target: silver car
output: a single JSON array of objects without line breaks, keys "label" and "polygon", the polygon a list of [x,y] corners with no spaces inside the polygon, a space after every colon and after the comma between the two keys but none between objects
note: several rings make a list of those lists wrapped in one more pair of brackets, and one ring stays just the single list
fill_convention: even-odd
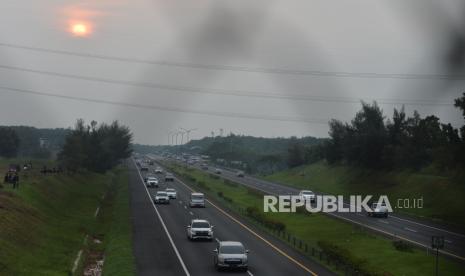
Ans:
[{"label": "silver car", "polygon": [[199,219],[195,219],[191,221],[191,222],[187,227],[187,235],[188,239],[192,240],[199,239],[207,239],[211,241],[213,238],[213,226],[206,220]]},{"label": "silver car", "polygon": [[158,179],[155,177],[148,177],[146,182],[146,186],[149,187],[153,188],[156,187],[158,188],[159,184]]},{"label": "silver car", "polygon": [[167,188],[166,190],[165,188],[166,193],[167,193],[169,198],[172,199],[176,199],[177,197],[177,193],[175,189],[171,188]]},{"label": "silver car", "polygon": [[371,207],[370,205],[371,210],[367,212],[368,217],[369,216],[376,217],[383,217],[387,218],[388,216],[388,209],[386,205],[379,203],[372,203]]},{"label": "silver car", "polygon": [[316,201],[316,197],[315,195],[312,191],[308,190],[302,190],[299,194],[300,199],[304,202],[309,202],[314,203]]},{"label": "silver car", "polygon": [[248,268],[248,255],[249,251],[245,249],[241,242],[233,241],[218,241],[217,248],[213,250],[214,254],[214,265],[217,270],[226,268],[233,269],[238,269],[246,271]]},{"label": "silver car", "polygon": [[155,194],[154,199],[154,203],[159,204],[168,204],[171,202],[169,202],[170,200],[168,194],[164,191],[159,191]]},{"label": "silver car", "polygon": [[195,192],[191,193],[189,205],[191,206],[189,207],[205,207],[205,201],[204,194],[202,193],[198,193]]}]

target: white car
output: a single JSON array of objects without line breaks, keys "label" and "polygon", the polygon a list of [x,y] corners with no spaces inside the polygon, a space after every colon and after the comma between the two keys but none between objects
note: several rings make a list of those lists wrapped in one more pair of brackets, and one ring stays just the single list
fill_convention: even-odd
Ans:
[{"label": "white car", "polygon": [[215,171],[216,174],[222,174],[222,170],[218,168],[216,168]]},{"label": "white car", "polygon": [[206,220],[199,219],[195,219],[191,221],[191,222],[187,227],[187,236],[189,240],[202,239],[214,240],[213,239],[213,226]]},{"label": "white car", "polygon": [[155,188],[153,187],[158,187],[159,185],[158,179],[155,177],[148,177],[146,182],[146,186],[148,187]]},{"label": "white car", "polygon": [[205,207],[205,201],[204,194],[202,193],[198,193],[192,192],[194,193],[191,193],[189,205],[191,206],[189,207]]},{"label": "white car", "polygon": [[175,189],[171,188],[167,188],[166,190],[165,188],[166,193],[167,193],[169,198],[172,199],[176,199],[177,197],[177,191]]},{"label": "white car", "polygon": [[170,200],[168,194],[164,191],[159,191],[155,194],[154,199],[154,203],[159,204],[169,204],[170,202]]},{"label": "white car", "polygon": [[242,243],[235,241],[219,241],[217,246],[215,250],[213,250],[214,254],[214,265],[217,270],[224,269],[222,268],[238,269],[242,270],[247,271],[248,267],[248,255],[249,251],[245,249]]},{"label": "white car", "polygon": [[370,207],[372,211],[368,211],[367,214],[368,216],[377,217],[383,217],[387,218],[388,216],[388,209],[386,205],[385,204],[377,203],[372,203]]},{"label": "white car", "polygon": [[170,173],[166,173],[165,178],[165,182],[173,182],[174,180],[174,178],[173,174]]},{"label": "white car", "polygon": [[299,194],[301,200],[305,202],[315,203],[314,202],[316,201],[316,197],[314,193],[312,191],[308,190],[302,190]]},{"label": "white car", "polygon": [[158,174],[162,174],[163,172],[163,170],[159,167],[158,166],[155,170],[155,173]]},{"label": "white car", "polygon": [[244,177],[244,172],[242,171],[237,171],[236,174],[237,177]]}]

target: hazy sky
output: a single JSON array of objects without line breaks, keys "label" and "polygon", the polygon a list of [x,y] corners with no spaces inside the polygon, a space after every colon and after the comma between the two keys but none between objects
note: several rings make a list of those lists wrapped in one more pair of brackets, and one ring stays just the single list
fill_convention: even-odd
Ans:
[{"label": "hazy sky", "polygon": [[[3,0],[0,12],[0,125],[30,125],[38,127],[71,127],[77,118],[102,122],[118,120],[130,127],[135,135],[135,142],[150,144],[168,143],[168,132],[181,128],[197,128],[190,137],[197,138],[219,132],[265,136],[327,136],[329,119],[350,120],[360,107],[359,101],[377,99],[387,117],[391,116],[393,108],[405,103],[409,115],[415,108],[423,115],[434,114],[456,126],[463,124],[461,115],[451,104],[465,89],[465,5],[463,0],[377,0],[259,0],[198,0],[194,1],[160,0],[39,1]],[[83,101],[77,98],[99,101]]]}]

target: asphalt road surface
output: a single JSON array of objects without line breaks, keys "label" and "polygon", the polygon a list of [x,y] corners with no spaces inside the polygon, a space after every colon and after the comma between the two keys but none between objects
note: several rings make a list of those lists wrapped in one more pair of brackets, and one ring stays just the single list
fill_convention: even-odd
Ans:
[{"label": "asphalt road surface", "polygon": [[[465,261],[465,235],[454,231],[443,226],[415,219],[399,214],[392,214],[387,218],[377,218],[369,217],[361,213],[342,213],[336,212],[327,214],[355,224],[360,225],[388,236],[393,236],[403,239],[426,249],[431,249],[431,242],[432,236],[444,236],[445,242],[445,248],[439,251],[444,255],[461,261]],[[301,190],[282,184],[263,180],[247,175],[244,177],[237,177],[234,170],[223,168],[222,173],[218,175],[223,178],[231,180],[240,184],[252,187],[271,195],[297,195]],[[214,174],[214,168],[209,166],[208,172]],[[193,167],[200,169],[200,165],[194,165]]]},{"label": "asphalt road surface", "polygon": [[[317,263],[305,258],[282,242],[269,235],[263,233],[208,200],[205,208],[190,208],[188,204],[191,188],[177,179],[173,182],[166,182],[162,181],[159,188],[146,188],[142,176],[133,162],[130,166],[130,180],[131,200],[134,231],[134,250],[138,275],[197,275],[201,276],[230,274],[245,275],[265,275],[269,276],[278,275],[333,275],[328,270]],[[245,272],[229,271],[216,272],[213,263],[213,250],[215,246],[215,241],[189,241],[186,234],[188,222],[193,218],[206,219],[214,226],[214,236],[220,240],[241,241],[249,251],[249,270]],[[169,187],[177,189],[177,199],[172,199],[168,205],[154,205],[149,195],[155,194],[157,190],[163,190]]]}]

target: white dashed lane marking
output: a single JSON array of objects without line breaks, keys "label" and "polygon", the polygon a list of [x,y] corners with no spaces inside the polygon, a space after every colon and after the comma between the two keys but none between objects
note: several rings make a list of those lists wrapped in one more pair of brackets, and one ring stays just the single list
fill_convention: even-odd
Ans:
[{"label": "white dashed lane marking", "polygon": [[406,227],[404,229],[412,232],[416,232],[415,233],[419,231]]}]

